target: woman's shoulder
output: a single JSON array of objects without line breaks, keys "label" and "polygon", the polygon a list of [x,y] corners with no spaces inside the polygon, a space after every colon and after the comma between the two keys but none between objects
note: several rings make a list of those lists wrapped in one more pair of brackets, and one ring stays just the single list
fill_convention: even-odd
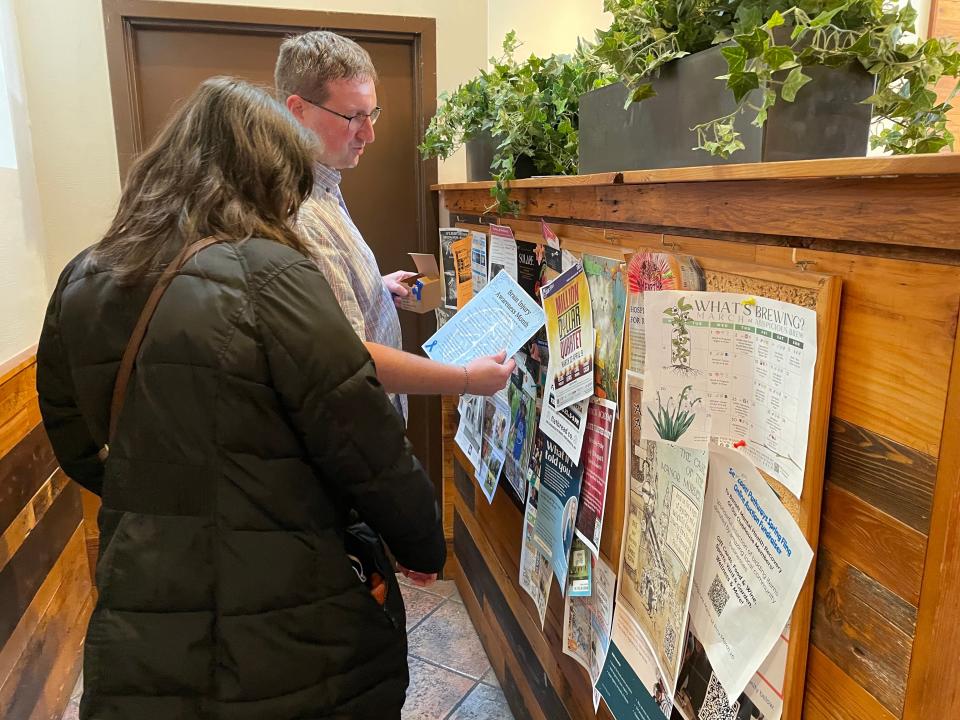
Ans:
[{"label": "woman's shoulder", "polygon": [[233,250],[244,265],[249,276],[267,277],[282,272],[292,266],[303,264],[314,267],[304,254],[296,249],[273,240],[262,238],[251,238],[232,244]]}]

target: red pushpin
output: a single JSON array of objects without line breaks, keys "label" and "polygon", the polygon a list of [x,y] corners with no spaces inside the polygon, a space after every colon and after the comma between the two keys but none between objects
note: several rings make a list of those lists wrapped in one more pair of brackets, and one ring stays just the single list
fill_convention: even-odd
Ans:
[{"label": "red pushpin", "polygon": [[734,449],[739,449],[745,447],[747,445],[746,441],[741,439],[732,444]]}]

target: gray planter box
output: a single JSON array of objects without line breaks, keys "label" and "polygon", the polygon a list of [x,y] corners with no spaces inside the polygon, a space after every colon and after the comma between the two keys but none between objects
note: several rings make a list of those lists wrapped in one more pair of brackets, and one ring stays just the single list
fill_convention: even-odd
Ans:
[{"label": "gray planter box", "polygon": [[[837,70],[815,65],[803,70],[813,79],[799,91],[793,104],[780,99],[770,111],[764,128],[755,128],[751,123],[755,114],[749,109],[734,122],[746,147],[725,160],[692,148],[698,143],[691,127],[732,112],[736,104],[724,81],[714,79],[727,72],[726,62],[717,46],[667,64],[653,84],[658,96],[623,108],[627,89],[620,82],[588,93],[580,97],[579,120],[579,174],[601,172],[753,162],[863,156],[867,150],[872,107],[859,103],[874,93],[875,79],[857,63]],[[759,93],[754,91],[751,103],[760,105]]]},{"label": "gray planter box", "polygon": [[[490,168],[497,145],[489,133],[484,132],[465,143],[467,164],[467,178],[468,182],[492,180]],[[533,177],[536,173],[532,159],[524,155],[517,158],[515,165],[515,174],[517,179]]]}]

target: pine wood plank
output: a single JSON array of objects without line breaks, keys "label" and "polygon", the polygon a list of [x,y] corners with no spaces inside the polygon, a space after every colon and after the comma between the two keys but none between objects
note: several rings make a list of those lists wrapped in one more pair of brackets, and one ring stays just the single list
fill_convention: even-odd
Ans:
[{"label": "pine wood plank", "polygon": [[906,694],[906,719],[934,717],[960,717],[960,678],[956,671],[960,655],[960,333],[955,341],[949,385],[928,544],[925,560],[916,634]]},{"label": "pine wood plank", "polygon": [[808,663],[806,692],[803,717],[808,720],[895,720],[895,716],[816,648],[811,647]]},{"label": "pine wood plank", "polygon": [[923,563],[926,547],[926,536],[890,516],[848,491],[828,483],[825,495],[820,545],[882,585],[915,607],[919,602]]}]

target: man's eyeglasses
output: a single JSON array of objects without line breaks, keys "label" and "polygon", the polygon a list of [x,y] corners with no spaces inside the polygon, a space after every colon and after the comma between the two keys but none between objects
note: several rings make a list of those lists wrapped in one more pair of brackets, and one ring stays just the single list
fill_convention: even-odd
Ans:
[{"label": "man's eyeglasses", "polygon": [[351,129],[359,129],[363,124],[365,120],[369,119],[371,125],[375,125],[383,109],[379,106],[375,107],[371,113],[357,113],[351,116],[340,113],[301,96],[302,100],[320,109],[347,120],[348,124]]}]

